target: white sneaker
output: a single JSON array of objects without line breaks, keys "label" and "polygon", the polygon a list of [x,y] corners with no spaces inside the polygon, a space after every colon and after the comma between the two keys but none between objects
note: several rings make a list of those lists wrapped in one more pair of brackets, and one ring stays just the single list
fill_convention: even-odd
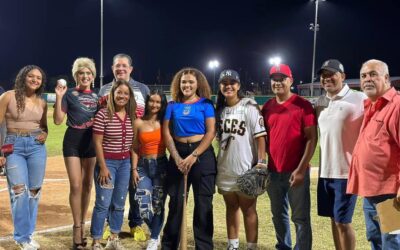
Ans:
[{"label": "white sneaker", "polygon": [[93,244],[91,249],[94,250],[103,250],[103,249],[102,245],[98,242],[96,243],[94,245]]},{"label": "white sneaker", "polygon": [[157,250],[158,248],[159,243],[160,245],[160,239],[158,238],[156,239],[150,239],[148,242],[146,250]]},{"label": "white sneaker", "polygon": [[227,248],[227,250],[237,250],[239,249],[233,246],[235,245],[229,244]]},{"label": "white sneaker", "polygon": [[41,246],[40,245],[37,241],[31,238],[30,244],[38,249],[40,249]]},{"label": "white sneaker", "polygon": [[17,243],[17,244],[20,248],[22,250],[36,250],[38,249],[29,242],[24,242],[22,243]]},{"label": "white sneaker", "polygon": [[114,250],[125,250],[125,248],[123,247],[121,242],[118,236],[117,236],[114,238],[112,240],[110,236],[109,238],[106,245],[105,249]]}]

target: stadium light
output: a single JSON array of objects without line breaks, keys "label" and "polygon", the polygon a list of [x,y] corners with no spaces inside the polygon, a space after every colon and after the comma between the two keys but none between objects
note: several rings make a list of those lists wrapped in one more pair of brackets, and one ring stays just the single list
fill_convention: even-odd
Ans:
[{"label": "stadium light", "polygon": [[214,59],[214,60],[209,61],[208,66],[212,71],[213,69],[213,93],[215,93],[215,72],[216,70],[220,65],[219,61]]},{"label": "stadium light", "polygon": [[282,61],[280,57],[276,56],[277,57],[273,57],[269,58],[269,64],[272,65],[279,65],[281,62]]},{"label": "stadium light", "polygon": [[101,19],[100,22],[100,89],[103,85],[103,77],[104,79],[103,70],[103,0],[100,0],[100,19]]},{"label": "stadium light", "polygon": [[309,29],[313,31],[314,33],[313,51],[312,66],[311,82],[310,89],[310,96],[313,96],[313,87],[314,79],[315,63],[316,51],[317,33],[318,29],[319,31],[318,16],[318,6],[319,2],[327,1],[325,0],[310,0],[315,2],[315,18],[314,23],[311,23]]}]

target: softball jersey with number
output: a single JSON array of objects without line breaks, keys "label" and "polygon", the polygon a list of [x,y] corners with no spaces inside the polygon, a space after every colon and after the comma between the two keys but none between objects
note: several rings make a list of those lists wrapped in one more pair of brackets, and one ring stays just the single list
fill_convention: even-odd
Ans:
[{"label": "softball jersey with number", "polygon": [[219,140],[218,165],[218,172],[216,182],[218,188],[224,191],[237,191],[239,190],[236,183],[237,178],[257,163],[258,156],[256,138],[262,136],[266,135],[263,118],[257,106],[257,104],[253,99],[243,98],[235,105],[231,107],[225,107],[220,114],[220,121],[217,129],[218,129],[217,139]]}]

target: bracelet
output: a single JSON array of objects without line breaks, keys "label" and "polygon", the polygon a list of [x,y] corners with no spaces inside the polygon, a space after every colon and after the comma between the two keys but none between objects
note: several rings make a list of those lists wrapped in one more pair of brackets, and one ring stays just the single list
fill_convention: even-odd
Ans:
[{"label": "bracelet", "polygon": [[258,163],[264,164],[268,164],[267,163],[266,159],[260,159],[259,158]]},{"label": "bracelet", "polygon": [[137,170],[137,167],[132,167],[132,171]]},{"label": "bracelet", "polygon": [[194,157],[197,158],[198,157],[198,153],[197,150],[195,150],[190,154]]}]

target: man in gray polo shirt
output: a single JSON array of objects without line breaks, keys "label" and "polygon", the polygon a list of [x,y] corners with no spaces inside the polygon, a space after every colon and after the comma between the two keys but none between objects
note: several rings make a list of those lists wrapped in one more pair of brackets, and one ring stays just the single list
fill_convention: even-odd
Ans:
[{"label": "man in gray polo shirt", "polygon": [[355,234],[351,224],[353,213],[357,198],[355,195],[350,195],[346,194],[347,179],[353,150],[356,143],[362,122],[364,108],[363,101],[367,97],[361,92],[353,91],[343,82],[345,79],[344,67],[337,59],[331,59],[324,62],[319,71],[321,85],[326,90],[326,95],[320,96],[315,105],[320,135],[320,164],[317,194],[318,211],[318,215],[331,218],[331,224],[333,237],[336,249],[355,249]]}]

